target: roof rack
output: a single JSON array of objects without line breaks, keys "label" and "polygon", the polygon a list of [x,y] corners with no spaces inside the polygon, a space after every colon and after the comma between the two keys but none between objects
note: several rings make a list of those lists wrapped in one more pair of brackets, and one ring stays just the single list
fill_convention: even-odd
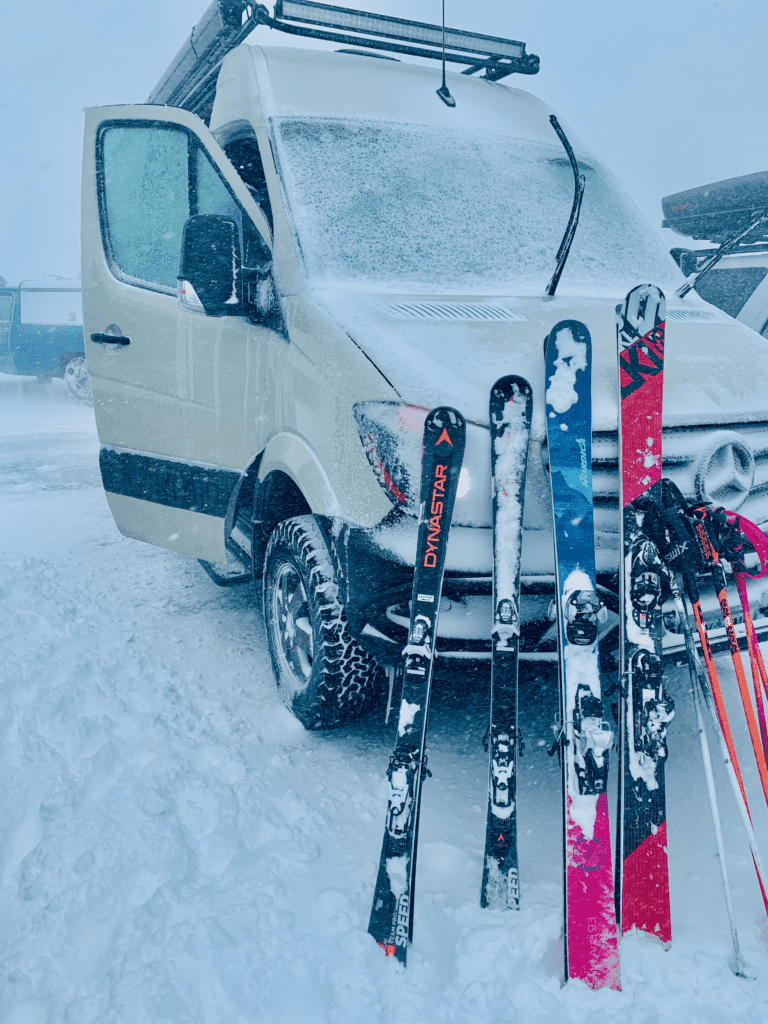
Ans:
[{"label": "roof rack", "polygon": [[[184,107],[208,120],[219,68],[227,53],[242,42],[260,24],[286,33],[376,50],[438,60],[443,57],[443,28],[439,26],[302,0],[276,0],[272,16],[263,4],[252,5],[245,0],[213,0],[148,98],[147,103]],[[465,65],[463,74],[483,73],[482,77],[494,82],[513,73],[536,74],[539,69],[539,57],[526,52],[525,43],[445,27],[445,58],[448,62]]]}]

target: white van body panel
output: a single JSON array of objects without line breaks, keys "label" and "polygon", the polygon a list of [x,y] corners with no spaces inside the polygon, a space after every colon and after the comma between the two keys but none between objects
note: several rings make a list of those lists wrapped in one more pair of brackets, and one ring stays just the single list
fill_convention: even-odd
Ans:
[{"label": "white van body panel", "polygon": [[224,542],[224,519],[192,511],[175,509],[157,503],[107,492],[107,499],[114,518],[122,535],[172,550],[185,555],[219,564],[227,564]]}]

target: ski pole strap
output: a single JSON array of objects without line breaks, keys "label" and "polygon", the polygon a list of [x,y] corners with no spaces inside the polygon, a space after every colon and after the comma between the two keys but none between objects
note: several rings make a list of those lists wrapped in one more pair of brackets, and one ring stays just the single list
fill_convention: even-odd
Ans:
[{"label": "ski pole strap", "polygon": [[746,572],[744,535],[740,528],[738,516],[731,518],[725,509],[717,507],[705,513],[711,527],[711,531],[719,556],[729,562],[734,573],[741,573]]},{"label": "ski pole strap", "polygon": [[632,504],[643,516],[643,531],[653,542],[668,571],[681,573],[690,592],[695,595],[697,591],[696,577],[711,569],[714,554],[712,544],[704,526],[697,516],[702,506],[689,506],[677,486],[667,478],[662,478],[658,483],[650,488]]},{"label": "ski pole strap", "polygon": [[758,573],[750,573],[746,571],[746,566],[743,562],[738,566],[731,562],[734,573],[739,572],[751,579],[756,579],[764,577],[768,571],[768,537],[756,524],[733,512],[719,508],[714,510],[715,514],[721,513],[732,529],[747,540],[760,560],[760,565]]}]

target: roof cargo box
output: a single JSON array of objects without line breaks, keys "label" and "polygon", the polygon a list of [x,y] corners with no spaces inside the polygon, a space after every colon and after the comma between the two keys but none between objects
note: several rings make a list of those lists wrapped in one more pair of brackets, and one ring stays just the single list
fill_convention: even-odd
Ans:
[{"label": "roof cargo box", "polygon": [[[768,207],[768,170],[704,185],[662,198],[664,218],[662,226],[667,227],[684,236],[720,243],[726,238],[745,228]],[[757,228],[754,235],[744,239],[742,244],[759,242],[768,238],[768,228],[764,224]]]}]

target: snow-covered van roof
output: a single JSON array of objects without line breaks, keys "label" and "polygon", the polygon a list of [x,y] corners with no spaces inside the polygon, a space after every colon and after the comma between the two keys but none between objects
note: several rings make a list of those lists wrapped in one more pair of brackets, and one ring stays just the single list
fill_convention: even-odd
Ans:
[{"label": "snow-covered van roof", "polygon": [[225,58],[218,79],[216,98],[211,117],[211,128],[214,132],[225,124],[244,119],[255,125],[270,117],[321,117],[347,119],[358,118],[433,125],[437,127],[456,127],[463,124],[496,129],[551,141],[556,138],[548,119],[549,108],[527,92],[479,78],[448,72],[447,80],[457,105],[451,109],[435,94],[441,80],[438,68],[360,54],[282,47],[240,45]]}]

